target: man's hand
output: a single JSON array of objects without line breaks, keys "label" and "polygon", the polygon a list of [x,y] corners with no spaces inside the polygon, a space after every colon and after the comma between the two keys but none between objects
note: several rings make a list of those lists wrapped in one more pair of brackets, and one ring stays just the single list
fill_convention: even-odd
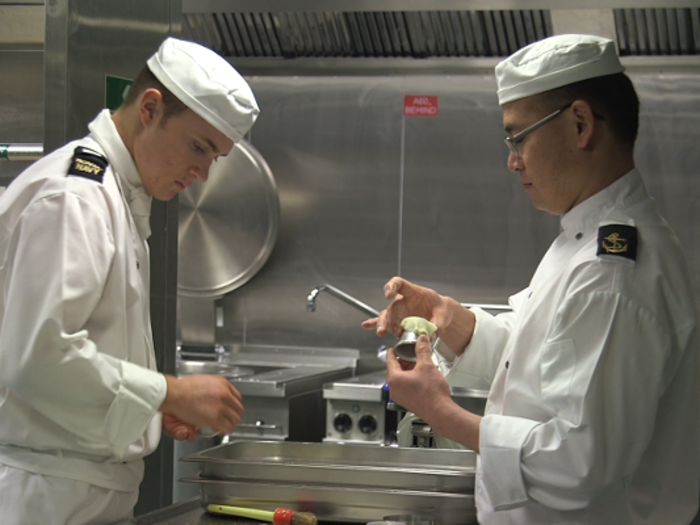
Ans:
[{"label": "man's hand", "polygon": [[421,317],[430,321],[437,326],[437,334],[449,348],[458,355],[462,353],[464,349],[471,339],[475,325],[475,316],[471,311],[461,306],[459,302],[449,297],[440,295],[431,289],[414,284],[400,277],[392,277],[384,287],[385,297],[392,301],[386,309],[382,311],[378,317],[364,321],[361,326],[365,329],[375,329],[378,336],[383,337],[388,331],[397,337],[404,333],[400,323],[407,317],[412,316]]},{"label": "man's hand", "polygon": [[210,428],[215,432],[224,434],[231,433],[240,422],[244,410],[241,395],[224,376],[196,374],[179,378],[166,375],[167,389],[166,397],[160,408],[164,416],[169,415],[182,424],[190,425],[195,428]]},{"label": "man's hand", "polygon": [[197,440],[199,436],[197,429],[194,425],[184,423],[171,414],[163,414],[162,423],[163,432],[175,439],[182,441],[187,440],[193,442]]},{"label": "man's hand", "polygon": [[478,453],[479,449],[479,429],[481,417],[465,410],[452,399],[450,387],[446,379],[438,369],[432,359],[432,352],[429,340],[426,335],[421,335],[416,344],[416,366],[408,366],[397,359],[393,348],[389,349],[387,356],[387,381],[389,388],[389,394],[392,400],[428,423],[437,434],[462,444]]},{"label": "man's hand", "polygon": [[449,385],[446,379],[434,364],[429,340],[426,335],[421,335],[416,344],[416,362],[409,364],[397,359],[394,348],[389,349],[387,356],[387,374],[386,378],[389,388],[390,396],[392,400],[407,410],[412,412],[429,423],[436,404],[451,402],[451,393]]}]

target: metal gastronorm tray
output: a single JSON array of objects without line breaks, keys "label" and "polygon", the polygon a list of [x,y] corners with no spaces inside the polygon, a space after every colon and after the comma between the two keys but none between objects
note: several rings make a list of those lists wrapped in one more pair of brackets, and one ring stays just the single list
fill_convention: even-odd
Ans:
[{"label": "metal gastronorm tray", "polygon": [[473,493],[476,463],[475,453],[467,450],[388,447],[334,443],[313,443],[270,441],[233,441],[183,457],[183,461],[201,462],[201,477],[206,479],[268,481],[328,485],[353,486],[423,491],[438,491],[456,493]]},{"label": "metal gastronorm tray", "polygon": [[266,510],[272,510],[281,507],[313,512],[320,522],[363,523],[379,520],[391,515],[413,515],[431,518],[436,525],[460,525],[477,524],[474,495],[439,492],[430,492],[344,486],[327,486],[265,482],[259,482],[204,479],[200,477],[181,479],[187,482],[195,482],[200,484],[201,501],[204,508],[209,504],[224,504]]}]

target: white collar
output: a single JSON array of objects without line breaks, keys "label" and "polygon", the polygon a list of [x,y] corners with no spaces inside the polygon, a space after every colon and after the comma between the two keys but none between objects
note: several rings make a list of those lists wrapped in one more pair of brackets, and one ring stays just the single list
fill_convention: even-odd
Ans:
[{"label": "white collar", "polygon": [[561,217],[561,224],[562,230],[577,230],[597,227],[609,214],[613,208],[626,208],[648,196],[641,175],[637,169],[633,168],[632,170],[599,192],[585,200]]},{"label": "white collar", "polygon": [[140,237],[144,240],[150,236],[150,218],[152,197],[145,188],[132,157],[118,132],[108,109],[103,109],[88,126],[92,138],[99,143],[105,152],[121,187],[125,189],[125,199],[129,207]]}]

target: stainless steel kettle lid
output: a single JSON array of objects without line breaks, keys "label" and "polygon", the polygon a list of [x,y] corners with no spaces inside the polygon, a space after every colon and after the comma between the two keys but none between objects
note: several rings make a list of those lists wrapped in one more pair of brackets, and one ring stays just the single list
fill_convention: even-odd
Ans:
[{"label": "stainless steel kettle lid", "polygon": [[279,201],[276,184],[272,173],[261,154],[247,141],[237,142],[229,154],[211,165],[208,182],[194,184],[179,194],[179,227],[178,294],[185,297],[214,298],[219,297],[243,285],[258,272],[269,258],[277,238],[279,226]]}]

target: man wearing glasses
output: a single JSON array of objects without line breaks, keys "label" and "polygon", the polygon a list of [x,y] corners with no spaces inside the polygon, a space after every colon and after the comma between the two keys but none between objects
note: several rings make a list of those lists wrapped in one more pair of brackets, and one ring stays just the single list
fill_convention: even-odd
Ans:
[{"label": "man wearing glasses", "polygon": [[[385,296],[393,302],[376,318],[363,322],[365,328],[400,336],[402,318],[419,315],[439,326],[435,354],[424,336],[416,346],[417,363],[406,364],[391,349],[387,357],[387,379],[393,400],[426,421],[438,435],[457,442],[479,453],[476,486],[476,503],[480,525],[505,524],[688,524],[697,512],[700,475],[700,369],[697,321],[688,268],[677,238],[658,213],[633,162],[633,148],[637,133],[639,105],[635,90],[620,63],[611,40],[585,35],[561,35],[532,44],[498,64],[496,73],[509,153],[507,162],[536,208],[561,216],[561,232],[543,258],[527,288],[508,299],[513,312],[492,316],[477,308],[466,309],[455,300],[395,276],[385,286]],[[461,408],[450,397],[450,386],[473,386],[484,379],[491,389],[483,418]]]}]

